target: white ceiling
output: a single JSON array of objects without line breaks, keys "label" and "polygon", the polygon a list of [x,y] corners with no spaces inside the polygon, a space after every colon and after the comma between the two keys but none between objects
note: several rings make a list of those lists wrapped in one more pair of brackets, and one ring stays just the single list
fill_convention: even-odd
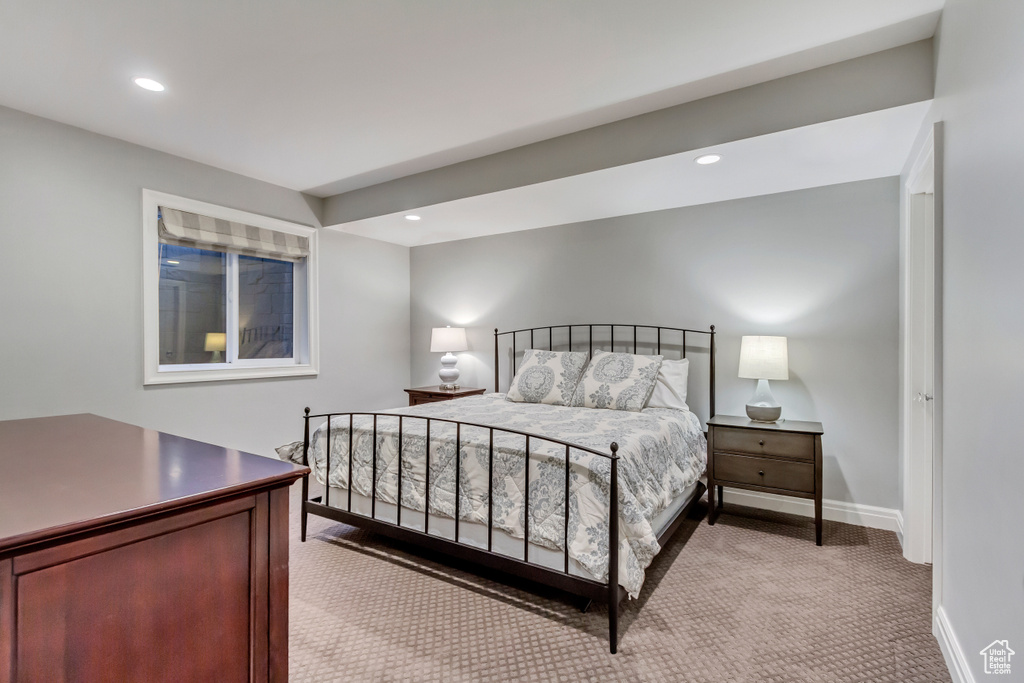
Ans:
[{"label": "white ceiling", "polygon": [[[900,174],[931,102],[922,102],[664,157],[416,209],[421,221],[407,221],[403,212],[333,226],[343,231],[409,246],[413,246],[687,206],[896,175]],[[710,151],[723,155],[719,163],[701,167],[693,159]]]},{"label": "white ceiling", "polygon": [[[0,5],[0,104],[285,186],[325,196],[531,142],[774,77],[864,54],[932,35],[943,0],[644,0],[636,3],[619,0],[307,0],[297,1],[237,0],[1,0]],[[129,81],[140,74],[154,78],[168,86],[164,93],[144,92]],[[713,171],[725,174],[736,168],[731,160]]]}]

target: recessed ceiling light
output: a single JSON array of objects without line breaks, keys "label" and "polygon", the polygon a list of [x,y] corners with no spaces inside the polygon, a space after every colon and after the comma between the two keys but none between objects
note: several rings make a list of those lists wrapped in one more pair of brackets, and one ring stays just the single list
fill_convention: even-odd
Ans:
[{"label": "recessed ceiling light", "polygon": [[422,219],[419,215],[409,214],[405,215],[405,219],[411,221],[418,221]]},{"label": "recessed ceiling light", "polygon": [[162,84],[152,79],[143,77],[133,78],[133,82],[140,87],[147,90],[158,92],[162,91],[166,88]]},{"label": "recessed ceiling light", "polygon": [[695,160],[696,164],[705,165],[713,164],[721,160],[721,155],[717,154],[707,154],[696,158]]}]

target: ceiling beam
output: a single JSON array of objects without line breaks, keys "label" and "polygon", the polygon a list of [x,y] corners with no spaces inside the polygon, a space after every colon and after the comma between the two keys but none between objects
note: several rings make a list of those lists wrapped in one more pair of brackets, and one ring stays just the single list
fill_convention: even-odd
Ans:
[{"label": "ceiling beam", "polygon": [[929,39],[894,48],[538,142],[325,198],[323,206],[323,225],[330,226],[609,168],[931,99],[934,92],[933,43]]}]

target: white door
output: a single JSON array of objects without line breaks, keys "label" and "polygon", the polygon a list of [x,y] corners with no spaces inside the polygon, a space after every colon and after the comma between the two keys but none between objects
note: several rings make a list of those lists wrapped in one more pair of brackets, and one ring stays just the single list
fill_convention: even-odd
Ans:
[{"label": "white door", "polygon": [[933,479],[936,375],[935,371],[936,311],[935,209],[933,152],[930,143],[923,151],[907,184],[906,289],[904,407],[905,442],[904,495],[904,555],[908,560],[919,563],[931,563],[933,547]]}]

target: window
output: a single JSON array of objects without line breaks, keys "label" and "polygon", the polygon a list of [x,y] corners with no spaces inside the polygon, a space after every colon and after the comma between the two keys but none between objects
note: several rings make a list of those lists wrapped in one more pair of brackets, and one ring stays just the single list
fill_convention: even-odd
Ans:
[{"label": "window", "polygon": [[145,384],[152,384],[317,374],[316,314],[316,229],[146,190],[143,194],[144,226]]}]

